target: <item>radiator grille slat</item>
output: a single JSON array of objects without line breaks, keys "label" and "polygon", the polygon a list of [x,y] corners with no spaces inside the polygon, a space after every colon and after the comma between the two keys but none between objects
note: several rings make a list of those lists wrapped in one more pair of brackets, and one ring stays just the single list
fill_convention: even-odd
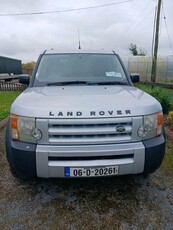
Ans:
[{"label": "radiator grille slat", "polygon": [[[83,135],[92,135],[105,134],[103,135],[110,134],[119,134],[117,130],[116,129],[118,126],[114,124],[110,124],[112,125],[99,125],[93,126],[95,125],[87,126],[88,125],[82,126],[58,126],[50,127],[49,130],[49,134],[52,135],[78,135],[76,136]],[[130,133],[132,132],[132,128],[131,125],[123,125],[123,126],[125,129],[124,133]]]},{"label": "radiator grille slat", "polygon": [[67,145],[80,144],[78,145],[87,144],[110,144],[117,143],[130,142],[132,137],[132,118],[122,118],[118,119],[118,118],[114,119],[110,119],[78,119],[80,120],[75,119],[71,119],[71,124],[69,118],[67,122],[65,122],[65,118],[62,123],[59,119],[50,119],[48,123],[48,129],[49,143],[52,144]]}]

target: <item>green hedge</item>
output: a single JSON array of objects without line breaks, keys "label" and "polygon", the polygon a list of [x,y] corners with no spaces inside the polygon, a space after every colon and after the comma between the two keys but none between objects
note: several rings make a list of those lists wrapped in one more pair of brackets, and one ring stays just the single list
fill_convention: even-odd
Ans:
[{"label": "green hedge", "polygon": [[158,87],[156,87],[152,88],[147,86],[141,85],[138,84],[137,87],[146,92],[157,99],[160,103],[162,105],[163,111],[164,114],[168,114],[171,108],[171,100],[169,94],[165,92],[162,88]]}]

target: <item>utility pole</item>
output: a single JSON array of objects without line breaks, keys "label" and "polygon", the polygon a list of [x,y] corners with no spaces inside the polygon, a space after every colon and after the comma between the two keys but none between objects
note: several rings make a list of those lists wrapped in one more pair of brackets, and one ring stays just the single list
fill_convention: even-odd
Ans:
[{"label": "utility pole", "polygon": [[160,16],[161,6],[162,0],[158,0],[157,13],[156,25],[155,38],[154,53],[153,59],[152,62],[151,80],[151,82],[155,82],[156,81],[157,65],[157,56],[158,50],[159,36],[159,32],[160,20]]}]

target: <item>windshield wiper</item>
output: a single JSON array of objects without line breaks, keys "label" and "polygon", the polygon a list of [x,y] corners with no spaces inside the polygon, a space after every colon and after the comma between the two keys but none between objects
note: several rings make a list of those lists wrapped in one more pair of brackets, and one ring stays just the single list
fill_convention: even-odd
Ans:
[{"label": "windshield wiper", "polygon": [[91,81],[86,83],[88,85],[128,85],[128,83],[127,82],[113,81],[97,81],[93,82],[95,81]]},{"label": "windshield wiper", "polygon": [[56,82],[48,83],[47,86],[51,86],[58,85],[56,86],[73,85],[83,84],[86,85],[128,85],[128,83],[127,82],[113,81],[67,81],[63,82]]},{"label": "windshield wiper", "polygon": [[85,85],[89,82],[85,81],[66,81],[64,82],[56,82],[48,83],[47,86],[51,86],[56,85],[60,86],[63,85],[71,85],[84,84]]}]

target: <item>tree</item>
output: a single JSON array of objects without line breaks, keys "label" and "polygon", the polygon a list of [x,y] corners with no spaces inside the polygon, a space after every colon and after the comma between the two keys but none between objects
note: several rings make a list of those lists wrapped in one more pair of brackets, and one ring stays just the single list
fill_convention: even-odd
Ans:
[{"label": "tree", "polygon": [[36,63],[33,61],[23,64],[22,65],[22,72],[24,73],[31,74],[34,68]]},{"label": "tree", "polygon": [[130,43],[129,49],[133,55],[134,56],[145,56],[146,54],[144,50],[140,48],[138,52],[137,45],[136,44]]},{"label": "tree", "polygon": [[146,56],[146,54],[144,50],[140,48],[139,51],[138,56]]},{"label": "tree", "polygon": [[136,44],[130,43],[129,49],[133,55],[133,56],[137,56],[138,54],[137,48]]}]

